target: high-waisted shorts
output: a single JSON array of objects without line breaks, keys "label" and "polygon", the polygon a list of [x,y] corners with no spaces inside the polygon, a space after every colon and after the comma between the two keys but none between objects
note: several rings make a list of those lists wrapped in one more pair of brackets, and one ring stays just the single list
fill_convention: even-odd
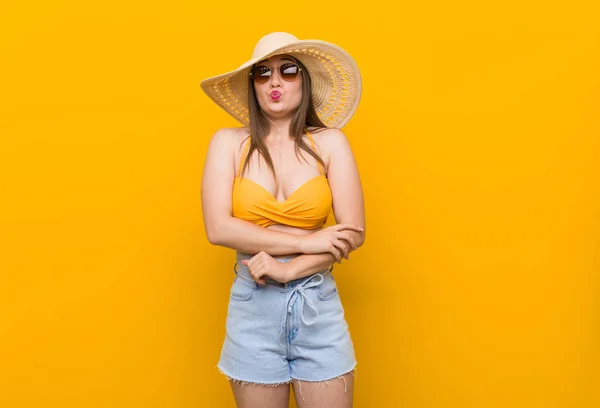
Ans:
[{"label": "high-waisted shorts", "polygon": [[[262,384],[275,384],[289,382],[293,379],[309,381],[323,381],[337,377],[354,370],[356,363],[353,345],[336,284],[330,269],[282,284],[268,277],[266,285],[260,285],[253,281],[246,266],[240,262],[244,259],[250,259],[253,255],[237,252],[237,261],[234,267],[235,276],[231,287],[226,322],[226,334],[218,364],[219,370],[231,379]],[[287,262],[292,258],[277,261]]]}]

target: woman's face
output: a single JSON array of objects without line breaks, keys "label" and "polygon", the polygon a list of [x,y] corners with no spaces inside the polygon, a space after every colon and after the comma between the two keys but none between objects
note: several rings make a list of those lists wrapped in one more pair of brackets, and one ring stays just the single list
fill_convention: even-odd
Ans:
[{"label": "woman's face", "polygon": [[[269,78],[263,84],[253,80],[256,97],[260,107],[265,115],[265,116],[274,118],[291,117],[298,108],[302,98],[302,77],[300,73],[292,81],[284,80],[281,76],[280,67],[283,65],[287,72],[294,72],[298,67],[294,59],[289,56],[283,55],[275,55],[254,65],[257,66],[265,66],[271,68],[271,73]],[[296,64],[296,68],[285,64]]]}]

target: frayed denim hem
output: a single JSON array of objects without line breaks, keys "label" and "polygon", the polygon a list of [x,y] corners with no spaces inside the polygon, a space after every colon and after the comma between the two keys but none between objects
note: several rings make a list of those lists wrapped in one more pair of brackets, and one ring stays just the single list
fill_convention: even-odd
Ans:
[{"label": "frayed denim hem", "polygon": [[307,401],[302,393],[302,381],[312,383],[324,384],[327,385],[333,381],[338,379],[341,378],[344,382],[345,387],[343,392],[347,392],[347,382],[344,376],[347,374],[352,374],[356,379],[356,365],[352,370],[339,376],[333,377],[334,378],[318,381],[301,380],[296,378],[292,378],[298,382],[300,394],[303,401]]},{"label": "frayed denim hem", "polygon": [[290,384],[292,381],[292,379],[288,380],[288,381],[272,383],[265,383],[250,381],[246,381],[239,379],[234,378],[230,376],[226,373],[217,365],[216,367],[219,372],[223,375],[230,381],[231,381],[235,384],[240,384],[243,386],[250,384],[253,385],[258,385],[273,386],[273,387],[285,384]]}]

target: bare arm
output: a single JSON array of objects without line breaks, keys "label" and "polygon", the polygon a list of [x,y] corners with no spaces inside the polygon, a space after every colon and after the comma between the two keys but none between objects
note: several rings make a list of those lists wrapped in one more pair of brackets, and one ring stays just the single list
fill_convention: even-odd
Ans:
[{"label": "bare arm", "polygon": [[[327,150],[331,152],[327,174],[333,198],[333,207],[336,223],[346,223],[365,228],[364,198],[358,170],[349,142],[342,131],[332,128],[324,138],[327,144]],[[330,253],[321,253],[319,254],[307,254],[298,256],[287,263],[289,280],[297,279],[328,268],[336,262],[336,258]],[[349,235],[347,242],[352,242],[354,247],[349,250],[354,250],[363,245],[365,238],[365,231],[360,232],[348,230],[343,233]]]}]

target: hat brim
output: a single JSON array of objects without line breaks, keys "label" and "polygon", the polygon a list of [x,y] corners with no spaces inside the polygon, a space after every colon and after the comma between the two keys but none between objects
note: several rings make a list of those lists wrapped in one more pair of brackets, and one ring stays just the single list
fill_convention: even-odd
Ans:
[{"label": "hat brim", "polygon": [[345,50],[334,44],[319,40],[299,40],[275,48],[244,63],[235,70],[202,80],[200,86],[207,96],[244,126],[249,126],[248,105],[248,77],[251,67],[256,63],[273,55],[286,54],[294,56],[306,67],[311,77],[313,103],[318,116],[328,127],[341,128],[350,120],[357,108],[360,100],[362,89],[361,77],[356,62]]}]

